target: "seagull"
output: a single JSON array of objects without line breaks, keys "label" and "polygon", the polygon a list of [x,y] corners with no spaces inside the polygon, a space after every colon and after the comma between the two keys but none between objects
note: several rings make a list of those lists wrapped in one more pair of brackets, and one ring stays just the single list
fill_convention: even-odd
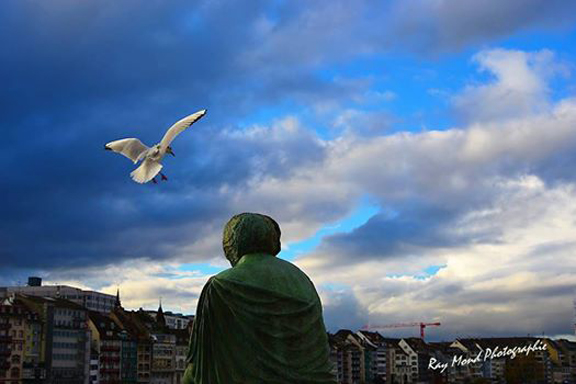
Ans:
[{"label": "seagull", "polygon": [[151,181],[156,184],[156,175],[160,174],[163,181],[169,179],[160,171],[163,167],[160,163],[167,152],[175,157],[175,155],[170,145],[174,138],[206,114],[206,109],[203,109],[180,120],[169,128],[160,142],[152,147],[148,147],[136,138],[126,138],[110,142],[105,145],[105,149],[111,151],[121,154],[136,163],[142,161],[141,165],[130,174],[134,181],[142,184]]}]

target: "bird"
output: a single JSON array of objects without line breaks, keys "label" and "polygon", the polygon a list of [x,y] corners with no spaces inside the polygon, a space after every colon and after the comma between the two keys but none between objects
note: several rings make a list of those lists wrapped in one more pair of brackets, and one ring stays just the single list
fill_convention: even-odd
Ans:
[{"label": "bird", "polygon": [[157,182],[155,178],[160,173],[162,182],[169,179],[161,172],[163,167],[160,163],[167,153],[176,156],[170,145],[177,135],[181,133],[205,115],[207,110],[203,109],[183,118],[171,126],[166,132],[160,142],[150,148],[144,144],[137,138],[128,138],[112,141],[104,145],[105,150],[116,152],[130,159],[135,164],[142,160],[141,165],[129,174],[135,182],[143,184],[152,181],[155,185]]}]

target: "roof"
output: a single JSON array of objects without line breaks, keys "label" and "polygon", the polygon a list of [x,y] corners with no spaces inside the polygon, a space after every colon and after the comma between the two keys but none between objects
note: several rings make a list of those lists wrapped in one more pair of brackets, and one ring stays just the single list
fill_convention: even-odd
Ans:
[{"label": "roof", "polygon": [[15,297],[8,297],[10,298],[3,299],[0,303],[0,315],[9,316],[26,317],[28,320],[39,321],[39,314],[32,306],[28,305],[20,299]]},{"label": "roof", "polygon": [[431,350],[432,351],[447,356],[451,356],[458,355],[462,354],[462,350],[460,348],[454,347],[451,346],[452,342],[430,342],[428,344]]},{"label": "roof", "polygon": [[119,333],[122,329],[117,325],[111,317],[102,314],[98,312],[93,311],[89,311],[89,320],[93,323],[99,334],[100,339],[109,340],[121,340]]},{"label": "roof", "polygon": [[417,353],[428,353],[433,351],[433,349],[423,340],[420,338],[412,337],[410,338],[404,338],[403,340]]},{"label": "roof", "polygon": [[130,336],[141,341],[145,341],[150,340],[150,335],[148,327],[141,321],[139,316],[136,311],[127,311],[120,307],[116,307],[110,314],[110,317],[116,321],[120,328],[127,331]]},{"label": "roof", "polygon": [[342,330],[338,330],[334,335],[337,339],[345,340],[348,336],[356,337],[356,336],[351,330],[347,329],[340,329]]},{"label": "roof", "polygon": [[564,348],[570,351],[576,352],[576,342],[567,340],[568,339],[560,339],[555,341],[558,343]]},{"label": "roof", "polygon": [[42,305],[46,304],[50,304],[56,307],[61,308],[65,308],[84,311],[89,311],[81,305],[71,301],[61,298],[45,297],[28,295],[20,293],[16,293],[16,297],[21,299],[26,302],[26,301]]},{"label": "roof", "polygon": [[445,353],[451,354],[458,353],[463,353],[460,349],[456,347],[452,347],[452,342],[448,342],[444,341],[442,342],[429,342],[428,345],[431,349]]},{"label": "roof", "polygon": [[378,332],[374,332],[365,330],[360,330],[356,333],[363,335],[368,341],[374,345],[378,346],[384,343],[384,339],[382,335],[381,336]]},{"label": "roof", "polygon": [[388,345],[395,346],[397,347],[401,339],[397,338],[392,338],[382,337],[382,342],[383,342]]},{"label": "roof", "polygon": [[[329,343],[332,348],[341,350],[350,349],[359,349],[364,348],[361,344],[358,335],[347,329],[339,330],[336,334],[332,334],[328,333],[328,337]],[[351,341],[354,340],[355,342]]]}]

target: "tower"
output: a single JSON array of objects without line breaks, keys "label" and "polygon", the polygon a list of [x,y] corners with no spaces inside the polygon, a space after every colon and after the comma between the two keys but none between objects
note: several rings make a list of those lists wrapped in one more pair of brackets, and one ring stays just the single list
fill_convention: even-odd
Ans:
[{"label": "tower", "polygon": [[161,297],[160,299],[159,306],[156,317],[156,321],[161,327],[165,327],[166,325],[166,321],[164,316],[163,311],[161,304]]},{"label": "tower", "polygon": [[117,288],[116,300],[115,303],[114,307],[117,308],[122,308],[120,299],[119,288]]}]

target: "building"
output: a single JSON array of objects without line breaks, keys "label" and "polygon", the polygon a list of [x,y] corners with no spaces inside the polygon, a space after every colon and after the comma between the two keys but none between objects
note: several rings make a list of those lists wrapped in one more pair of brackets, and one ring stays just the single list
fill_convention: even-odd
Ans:
[{"label": "building", "polygon": [[125,311],[119,304],[110,314],[110,316],[120,328],[122,332],[129,339],[125,339],[122,345],[122,375],[124,382],[150,383],[151,374],[152,352],[152,339],[148,328],[145,323],[152,320],[145,313],[142,319],[142,312],[138,311]]},{"label": "building", "polygon": [[[370,370],[370,375],[366,378],[376,383],[383,383],[387,382],[387,359],[388,347],[384,337],[383,337],[378,333],[365,330],[361,330],[356,333],[363,345],[371,347],[371,361],[367,368]],[[389,377],[388,382],[390,382]]]},{"label": "building", "polygon": [[92,384],[99,384],[100,382],[100,375],[99,370],[100,372],[99,354],[97,350],[95,348],[91,347],[90,361],[89,374],[89,383]]},{"label": "building", "polygon": [[38,315],[32,311],[22,303],[13,297],[3,300],[0,306],[0,383],[24,382],[28,382],[35,379],[42,380],[45,376],[45,372],[41,359],[41,335],[42,325]]},{"label": "building", "polygon": [[63,299],[71,301],[90,310],[104,313],[108,313],[114,308],[116,300],[116,296],[94,291],[85,290],[65,285],[55,285],[43,286],[40,278],[34,277],[30,277],[26,286],[22,286],[0,287],[0,293],[4,292],[3,295],[7,296],[14,293],[18,293],[25,294],[29,296],[50,297]]},{"label": "building", "polygon": [[431,373],[431,382],[438,383],[456,383],[465,382],[470,380],[470,370],[468,365],[453,364],[454,361],[458,361],[459,357],[466,358],[474,358],[475,356],[465,353],[460,349],[452,346],[452,342],[430,342],[428,345],[432,352],[433,357],[438,364],[449,364],[443,372],[441,368],[434,369]]},{"label": "building", "polygon": [[160,304],[155,317],[155,323],[151,323],[151,334],[153,341],[151,379],[151,383],[156,384],[173,384],[174,380],[176,343],[176,336],[172,334],[167,326],[163,310]]},{"label": "building", "polygon": [[342,382],[343,378],[343,361],[344,359],[343,354],[343,350],[344,342],[334,336],[333,334],[327,333],[328,337],[329,344],[330,350],[330,360],[332,364],[333,368],[332,372],[337,379],[338,383]]},{"label": "building", "polygon": [[190,321],[185,329],[173,329],[168,327],[165,313],[160,305],[157,311],[146,311],[141,308],[137,311],[126,311],[118,309],[114,310],[111,315],[115,318],[134,335],[137,335],[137,360],[138,368],[137,373],[138,383],[173,384],[181,384],[185,369],[190,335]]},{"label": "building", "polygon": [[391,382],[397,384],[405,384],[414,382],[413,367],[410,356],[405,349],[400,346],[401,339],[390,339],[388,342],[389,347],[392,351],[393,359],[389,360],[394,363],[391,368]]},{"label": "building", "polygon": [[[163,314],[165,320],[166,326],[170,329],[187,329],[190,323],[192,323],[194,319],[194,315],[184,315],[180,313],[174,313],[170,311],[164,311]],[[144,311],[155,318],[157,311],[149,310]]]},{"label": "building", "polygon": [[20,301],[39,316],[42,323],[40,360],[45,368],[47,382],[66,384],[80,384],[89,382],[90,351],[90,332],[87,326],[87,309],[69,300],[47,297],[30,296],[22,294],[14,294],[15,299]]},{"label": "building", "polygon": [[574,364],[576,356],[576,342],[572,342],[564,339],[557,340],[545,339],[544,341],[547,347],[550,360],[550,374],[553,383],[574,383],[576,378],[574,375]]},{"label": "building", "polygon": [[137,383],[137,369],[138,365],[137,354],[138,348],[137,339],[125,329],[123,329],[118,333],[121,340],[121,379],[122,383]]},{"label": "building", "polygon": [[[135,383],[180,384],[184,374],[193,317],[163,311],[161,305],[157,311],[126,311],[121,307],[119,291],[113,296],[66,286],[42,286],[40,278],[31,278],[27,287],[0,287],[0,333],[0,383],[17,383],[38,382],[70,384],[92,384]],[[102,294],[105,300],[94,299]],[[84,303],[94,310],[83,307]]]},{"label": "building", "polygon": [[569,382],[576,383],[576,342],[570,341],[563,339],[557,340],[564,349],[567,356],[568,364],[570,367],[570,378]]},{"label": "building", "polygon": [[479,377],[491,380],[493,382],[501,382],[506,381],[510,382],[535,383],[548,383],[552,382],[552,370],[551,361],[549,355],[549,347],[545,351],[537,350],[526,355],[520,354],[513,359],[504,357],[496,357],[486,358],[486,354],[504,347],[511,349],[515,347],[520,348],[533,344],[538,340],[545,340],[529,337],[507,337],[503,338],[485,338],[457,339],[450,345],[461,350],[470,356],[476,356],[479,352],[485,356],[479,364],[468,364],[469,372],[465,373],[467,377]]},{"label": "building", "polygon": [[99,358],[99,376],[101,384],[114,384],[121,383],[121,360],[122,340],[119,334],[120,329],[111,318],[103,314],[92,311],[89,314],[89,327],[91,331],[91,342],[92,348],[96,351]]},{"label": "building", "polygon": [[186,361],[188,353],[190,334],[187,329],[178,329],[169,331],[174,334],[176,338],[175,355],[175,363],[174,384],[181,384],[187,364]]},{"label": "building", "polygon": [[336,356],[336,362],[338,370],[337,376],[340,383],[349,384],[361,383],[366,382],[366,376],[367,369],[371,371],[371,360],[366,354],[367,349],[362,343],[360,338],[350,330],[339,330],[333,337],[329,337],[329,343],[331,340],[331,348],[335,348],[335,352],[331,353],[332,356]]}]

